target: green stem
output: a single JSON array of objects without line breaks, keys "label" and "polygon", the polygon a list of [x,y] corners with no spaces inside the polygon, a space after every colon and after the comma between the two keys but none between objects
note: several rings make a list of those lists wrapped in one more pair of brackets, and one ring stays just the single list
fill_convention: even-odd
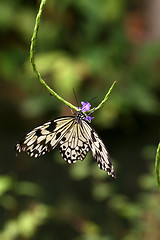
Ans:
[{"label": "green stem", "polygon": [[[44,9],[45,3],[46,5],[46,0],[41,0],[41,2],[38,13],[37,15],[35,24],[32,37],[31,39],[30,54],[30,61],[32,65],[33,70],[41,84],[48,90],[51,95],[53,95],[62,102],[67,105],[71,108],[78,112],[79,108],[73,105],[67,101],[65,100],[61,97],[53,90],[52,90],[42,78],[40,74],[37,69],[37,67],[35,63],[35,50],[37,37],[40,23],[41,16]],[[117,81],[115,81],[110,88],[108,92],[105,96],[101,103],[95,108],[92,109],[88,112],[95,111],[101,108],[107,100],[116,82]]]},{"label": "green stem", "polygon": [[67,101],[65,100],[61,97],[54,91],[50,88],[42,78],[40,74],[37,69],[34,58],[35,56],[35,49],[37,37],[38,32],[39,28],[40,21],[43,10],[46,3],[46,0],[42,0],[40,6],[36,19],[35,26],[33,31],[32,40],[31,38],[30,55],[30,59],[33,69],[38,79],[45,88],[49,91],[51,95],[53,95],[57,98],[62,102],[67,105],[71,108],[77,111],[78,111],[78,108]]},{"label": "green stem", "polygon": [[108,99],[110,94],[111,94],[111,92],[113,88],[116,83],[116,81],[114,81],[107,93],[104,98],[98,106],[89,110],[89,112],[94,111],[94,112],[102,107]]},{"label": "green stem", "polygon": [[155,163],[155,172],[157,180],[157,184],[160,191],[160,177],[159,173],[160,163],[160,142],[157,149],[157,151]]}]

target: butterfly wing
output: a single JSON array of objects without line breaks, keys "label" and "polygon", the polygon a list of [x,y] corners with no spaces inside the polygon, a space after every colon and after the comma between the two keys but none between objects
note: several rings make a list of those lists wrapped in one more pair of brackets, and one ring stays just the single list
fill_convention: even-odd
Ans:
[{"label": "butterfly wing", "polygon": [[74,124],[74,119],[76,118],[67,116],[65,117],[61,117],[46,123],[40,126],[35,128],[30,132],[16,144],[16,153],[20,153],[22,151],[26,152],[32,157],[38,157],[53,149],[58,145],[60,141],[70,129]]},{"label": "butterfly wing", "polygon": [[60,143],[60,151],[61,155],[66,162],[70,163],[74,163],[78,160],[83,160],[86,156],[87,152],[90,150],[87,139],[80,124],[75,120],[75,124],[74,125],[66,134],[61,140]]},{"label": "butterfly wing", "polygon": [[103,142],[96,132],[86,121],[82,120],[82,126],[86,135],[87,140],[88,138],[88,143],[91,150],[93,156],[96,160],[98,164],[99,168],[105,170],[108,174],[109,175],[113,176],[111,177],[116,177],[114,169],[111,161],[107,150]]},{"label": "butterfly wing", "polygon": [[78,120],[74,117],[67,116],[65,117],[61,117],[46,123],[40,126],[35,128],[21,139],[16,145],[16,150],[17,154],[23,151],[28,153],[32,157],[38,157],[55,148],[60,143],[60,152],[65,161],[69,163],[74,163],[78,160],[82,160],[85,158],[88,151],[91,150],[93,156],[97,161],[100,168],[106,171],[113,177],[115,177],[115,172],[108,153],[106,148],[103,142],[98,135],[95,130],[90,127],[90,126],[85,120],[81,119]]}]

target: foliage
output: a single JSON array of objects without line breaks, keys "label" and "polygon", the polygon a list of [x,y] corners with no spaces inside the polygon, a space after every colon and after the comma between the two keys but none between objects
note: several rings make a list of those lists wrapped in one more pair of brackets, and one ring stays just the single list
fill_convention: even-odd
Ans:
[{"label": "foliage", "polygon": [[0,141],[1,153],[0,188],[0,239],[7,240],[23,239],[28,240],[72,239],[81,240],[151,239],[156,240],[160,239],[159,222],[159,205],[160,197],[156,187],[156,182],[154,172],[154,161],[159,135],[158,131],[159,123],[159,57],[160,45],[159,41],[151,40],[140,24],[141,38],[137,37],[134,27],[129,21],[131,14],[144,10],[143,5],[139,6],[136,1],[114,0],[48,0],[44,10],[38,36],[35,60],[42,76],[53,89],[70,102],[76,105],[73,93],[74,87],[80,101],[88,101],[92,99],[92,106],[96,106],[102,100],[113,81],[118,81],[106,105],[94,114],[94,127],[103,139],[109,151],[116,170],[117,180],[110,179],[105,172],[99,170],[97,165],[89,154],[83,162],[78,162],[74,165],[65,165],[59,154],[58,149],[39,159],[31,159],[24,154],[16,158],[13,153],[12,149],[19,137],[36,126],[51,118],[70,114],[70,110],[48,94],[39,83],[34,75],[29,60],[29,46],[34,24],[40,1],[7,0],[0,3],[0,25],[1,43],[0,58],[1,86],[0,90],[1,136]]}]

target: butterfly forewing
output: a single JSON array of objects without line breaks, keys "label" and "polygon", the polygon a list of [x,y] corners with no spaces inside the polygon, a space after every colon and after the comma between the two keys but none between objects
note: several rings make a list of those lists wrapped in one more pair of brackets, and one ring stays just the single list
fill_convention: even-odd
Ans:
[{"label": "butterfly forewing", "polygon": [[60,152],[64,160],[68,162],[69,163],[74,163],[78,160],[83,160],[86,156],[87,152],[90,150],[87,139],[86,138],[82,130],[83,130],[80,124],[79,125],[75,119],[75,123],[74,125],[66,134],[61,140],[60,143]]},{"label": "butterfly forewing", "polygon": [[63,117],[51,121],[44,124],[38,127],[37,127],[30,132],[16,144],[16,152],[18,153],[22,151],[24,151],[28,153],[31,157],[38,157],[55,148],[60,141],[66,133],[74,124],[74,117]]},{"label": "butterfly forewing", "polygon": [[93,156],[96,160],[98,164],[99,168],[104,170],[107,172],[109,173],[107,174],[113,176],[111,177],[116,177],[114,169],[112,164],[107,150],[103,142],[96,132],[86,121],[82,120],[83,124],[82,123],[83,128],[88,140],[89,146],[91,150]]},{"label": "butterfly forewing", "polygon": [[35,128],[24,137],[16,146],[16,152],[18,153],[24,151],[28,153],[31,157],[38,157],[55,148],[59,144],[61,154],[64,160],[69,163],[74,163],[78,160],[83,160],[86,156],[86,155],[90,149],[93,156],[96,160],[99,167],[107,172],[113,177],[115,177],[115,172],[108,153],[106,148],[104,144],[94,129],[88,124],[87,120],[85,120],[87,115],[80,110],[75,117],[69,116],[58,118]]}]

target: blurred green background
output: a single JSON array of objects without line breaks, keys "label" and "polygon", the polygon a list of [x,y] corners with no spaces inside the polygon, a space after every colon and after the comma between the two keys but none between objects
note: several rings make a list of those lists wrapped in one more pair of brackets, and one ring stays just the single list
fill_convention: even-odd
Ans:
[{"label": "blurred green background", "polygon": [[154,172],[154,160],[160,135],[159,127],[160,117],[160,35],[159,28],[154,25],[160,23],[159,11],[157,12],[157,1],[119,0],[48,0],[44,11],[37,42],[36,55],[36,62],[41,75],[54,90],[67,100],[76,105],[73,91],[73,87],[80,101],[88,101],[95,97],[91,102],[93,107],[101,101],[115,79],[117,83],[109,99],[103,108],[95,112],[92,125],[103,139],[111,156],[117,175],[116,180],[108,176],[106,172],[99,169],[96,162],[89,152],[85,161],[70,165],[66,164],[60,155],[58,148],[38,159],[33,159],[23,153],[16,157],[14,151],[14,146],[21,136],[40,124],[53,118],[65,115],[70,115],[70,109],[52,96],[43,88],[34,75],[29,60],[29,48],[36,15],[40,2],[35,0],[5,0],[0,2],[0,168],[0,240],[61,240],[65,239],[74,240],[136,240],[156,240],[160,239],[160,196],[157,190]]}]

